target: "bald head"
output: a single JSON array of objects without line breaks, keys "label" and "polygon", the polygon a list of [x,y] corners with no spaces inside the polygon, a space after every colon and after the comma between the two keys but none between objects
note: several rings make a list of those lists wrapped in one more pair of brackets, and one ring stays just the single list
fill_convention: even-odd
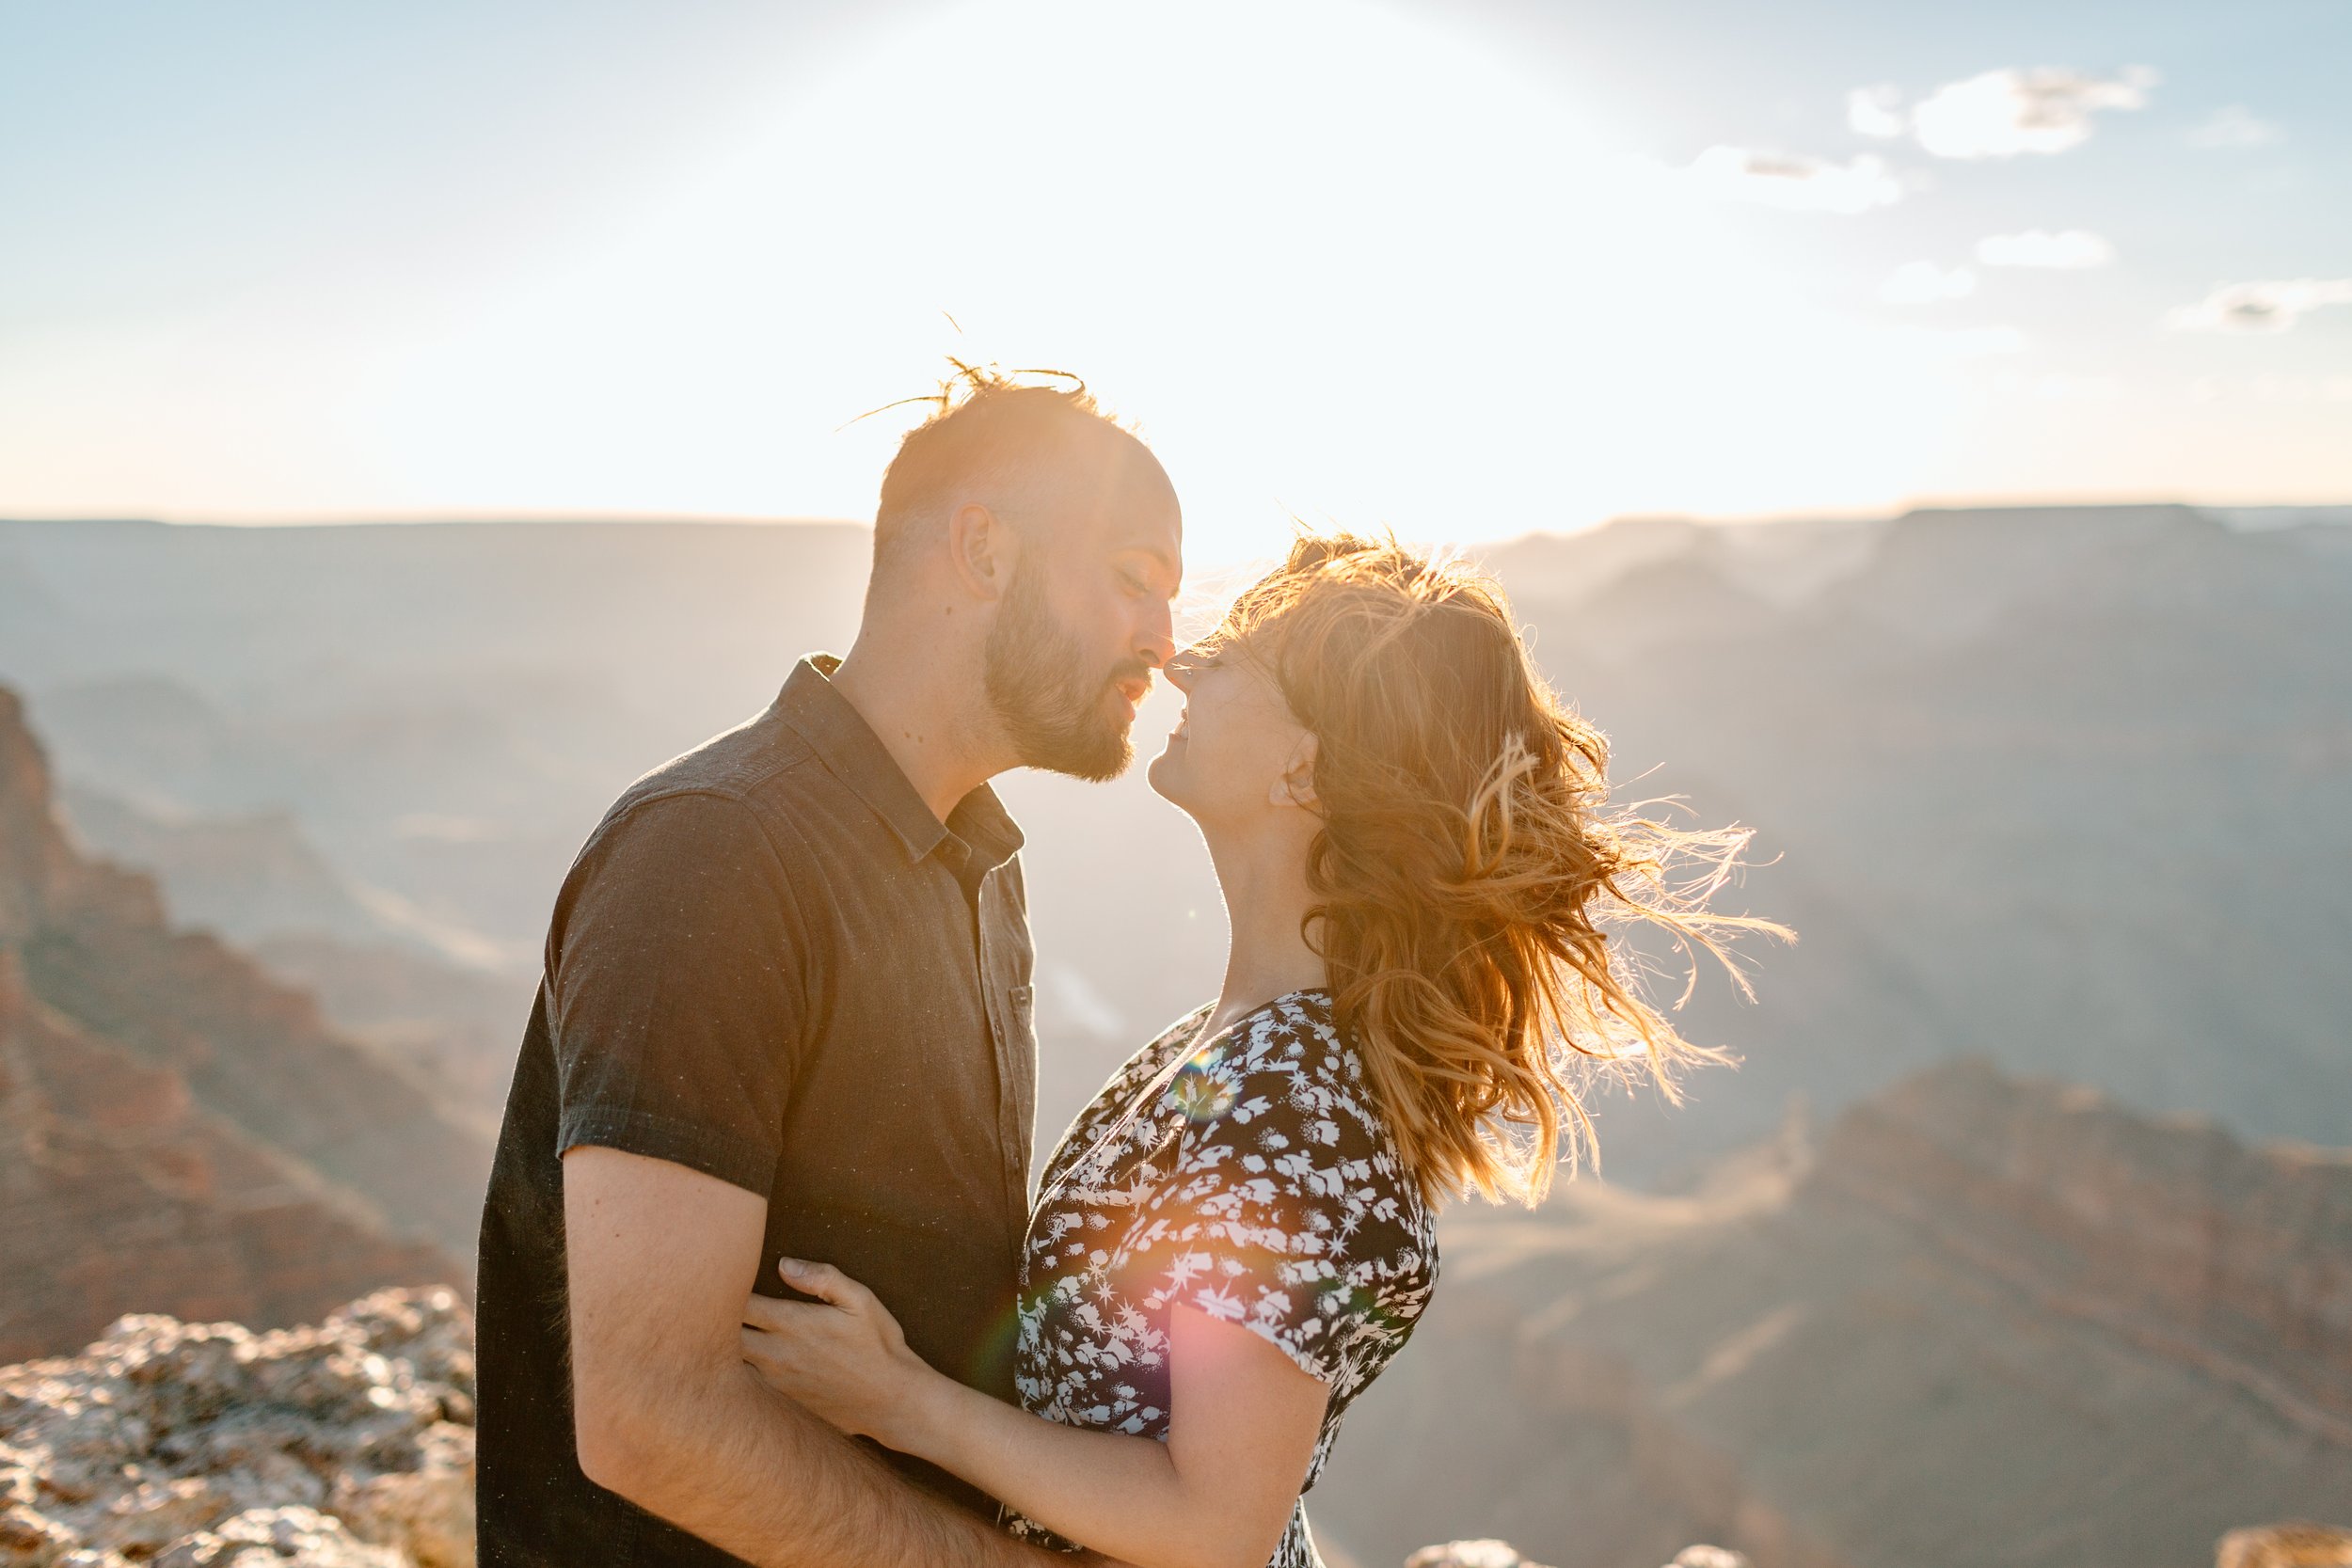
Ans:
[{"label": "bald head", "polygon": [[946,724],[961,727],[968,750],[994,770],[1023,765],[1097,779],[1114,776],[1130,757],[1128,736],[1152,674],[1173,653],[1172,605],[1182,582],[1182,515],[1172,483],[1144,443],[1104,416],[1084,391],[1025,386],[966,371],[961,396],[942,396],[940,412],[906,436],[884,479],[876,525],[876,556],[859,636],[843,671],[925,688]]},{"label": "bald head", "polygon": [[1051,551],[1074,528],[1136,513],[1173,514],[1174,489],[1157,461],[1140,440],[1107,418],[1085,390],[1022,385],[974,373],[961,398],[943,398],[943,410],[907,435],[885,474],[876,518],[874,566],[877,582],[946,541],[947,521],[961,506],[982,505],[1036,546]]}]

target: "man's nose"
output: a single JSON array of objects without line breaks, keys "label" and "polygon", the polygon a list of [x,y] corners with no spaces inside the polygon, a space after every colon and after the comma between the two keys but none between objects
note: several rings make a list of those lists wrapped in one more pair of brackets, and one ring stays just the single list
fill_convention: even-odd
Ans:
[{"label": "man's nose", "polygon": [[1152,668],[1166,669],[1175,653],[1172,632],[1172,608],[1163,603],[1156,604],[1142,628],[1136,651],[1137,657]]}]

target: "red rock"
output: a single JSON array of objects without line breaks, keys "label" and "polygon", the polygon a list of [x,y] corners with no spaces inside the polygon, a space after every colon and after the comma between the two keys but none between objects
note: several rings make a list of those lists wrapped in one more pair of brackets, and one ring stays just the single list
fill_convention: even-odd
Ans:
[{"label": "red rock", "polygon": [[9,1260],[0,1302],[0,1361],[73,1350],[127,1310],[276,1325],[303,1322],[373,1288],[462,1281],[488,1148],[480,1136],[443,1118],[413,1084],[321,1022],[317,1007],[209,936],[171,931],[149,879],[79,857],[51,816],[49,777],[13,694],[0,688],[0,1254]]},{"label": "red rock", "polygon": [[1915,1077],[1848,1110],[1812,1150],[1795,1139],[1672,1196],[1577,1182],[1535,1216],[1467,1208],[1447,1217],[1444,1284],[1406,1353],[1350,1418],[1347,1445],[1317,1489],[1318,1523],[1362,1560],[1392,1560],[1436,1534],[1497,1533],[1560,1568],[1657,1563],[1694,1538],[1724,1543],[1763,1568],[1916,1567],[2112,1568],[2196,1560],[2222,1532],[2250,1518],[2342,1517],[2352,1505],[2352,1153],[2249,1146],[2203,1125],[2136,1116],[2082,1090],[1959,1062]]}]

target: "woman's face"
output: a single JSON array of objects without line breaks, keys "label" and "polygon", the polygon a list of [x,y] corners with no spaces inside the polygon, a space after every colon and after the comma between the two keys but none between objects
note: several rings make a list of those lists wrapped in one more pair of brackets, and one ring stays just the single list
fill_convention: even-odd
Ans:
[{"label": "woman's face", "polygon": [[1147,773],[1152,788],[1204,825],[1239,825],[1267,814],[1299,808],[1282,783],[1297,767],[1307,736],[1270,677],[1236,647],[1184,649],[1163,669],[1166,676],[1185,697],[1184,712]]}]

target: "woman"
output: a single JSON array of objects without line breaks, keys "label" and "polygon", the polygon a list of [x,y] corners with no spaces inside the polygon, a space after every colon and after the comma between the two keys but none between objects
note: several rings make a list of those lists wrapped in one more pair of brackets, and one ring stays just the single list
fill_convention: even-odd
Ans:
[{"label": "woman", "polygon": [[[1718,1055],[1688,1045],[1634,991],[1597,921],[1631,911],[1721,957],[1720,933],[1762,923],[1707,916],[1701,907],[1734,864],[1744,832],[1681,833],[1647,821],[1603,818],[1605,742],[1548,691],[1491,583],[1386,543],[1343,536],[1301,539],[1283,566],[1245,593],[1214,635],[1168,668],[1187,706],[1149,776],[1154,789],[1193,816],[1210,848],[1232,923],[1222,991],[1142,1049],[1073,1123],[1048,1165],[1025,1241],[1017,1349],[1018,1411],[937,1373],[913,1354],[873,1296],[829,1266],[786,1262],[784,1279],[818,1304],[753,1299],[745,1354],[770,1383],[843,1428],[933,1463],[1004,1500],[1015,1533],[1155,1568],[1292,1568],[1317,1562],[1300,1498],[1318,1475],[1348,1405],[1404,1345],[1437,1280],[1436,1207],[1467,1192],[1540,1199],[1563,1143],[1572,1160],[1588,1133],[1571,1067],[1643,1064],[1666,1089],[1680,1060]],[[1693,886],[1669,886],[1667,863],[1693,853],[1708,870]]]}]

